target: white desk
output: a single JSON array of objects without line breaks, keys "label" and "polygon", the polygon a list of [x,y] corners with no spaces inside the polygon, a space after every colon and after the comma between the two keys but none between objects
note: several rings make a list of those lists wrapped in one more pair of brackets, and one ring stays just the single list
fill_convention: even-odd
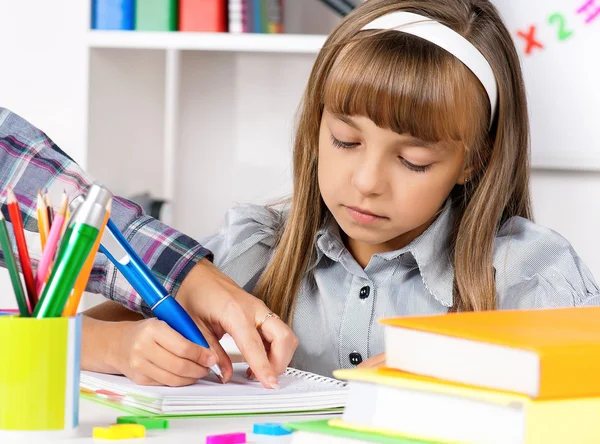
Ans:
[{"label": "white desk", "polygon": [[[71,439],[34,442],[50,442],[60,444],[97,444],[104,443],[127,444],[148,442],[155,444],[204,444],[206,436],[238,432],[250,433],[254,423],[273,422],[286,422],[316,419],[316,416],[305,416],[264,415],[245,417],[169,419],[169,428],[165,430],[146,430],[146,439],[117,440],[93,440],[92,435],[93,427],[107,427],[115,423],[118,416],[131,416],[126,413],[85,399],[80,399],[80,424],[77,431],[77,436]],[[10,442],[2,442],[2,444],[24,444],[25,440]],[[323,419],[326,416],[318,416]]]},{"label": "white desk", "polygon": [[[119,444],[148,443],[157,444],[205,444],[206,436],[239,432],[251,433],[254,423],[275,422],[281,423],[339,416],[335,415],[324,416],[304,415],[291,416],[287,415],[263,415],[243,417],[205,418],[169,419],[169,428],[165,430],[146,430],[146,439],[116,440],[93,440],[92,435],[93,427],[107,427],[116,423],[117,418],[121,416],[134,416],[130,414],[80,397],[80,409],[79,426],[75,437],[70,439],[39,441],[29,441],[25,440],[15,441],[2,440],[1,444],[46,443],[69,444],[108,444],[112,443]],[[234,363],[242,360],[241,354],[230,336],[226,335],[220,342]]]}]

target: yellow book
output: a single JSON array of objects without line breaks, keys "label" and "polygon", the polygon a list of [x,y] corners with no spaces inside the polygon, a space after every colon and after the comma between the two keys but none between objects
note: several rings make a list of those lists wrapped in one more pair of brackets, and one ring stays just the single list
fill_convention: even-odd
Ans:
[{"label": "yellow book", "polygon": [[499,390],[522,393],[537,398],[568,398],[600,396],[600,307],[569,307],[567,308],[520,310],[502,310],[454,313],[444,315],[410,316],[381,320],[385,325],[386,366],[412,373],[426,375],[446,380]]},{"label": "yellow book", "polygon": [[600,415],[600,397],[538,400],[522,394],[489,390],[467,385],[446,382],[429,377],[412,374],[389,368],[376,369],[339,370],[333,373],[336,378],[350,380],[348,399],[341,422],[337,422],[334,426],[390,435],[397,435],[418,439],[451,443],[482,444],[600,444],[600,427],[596,422]]}]

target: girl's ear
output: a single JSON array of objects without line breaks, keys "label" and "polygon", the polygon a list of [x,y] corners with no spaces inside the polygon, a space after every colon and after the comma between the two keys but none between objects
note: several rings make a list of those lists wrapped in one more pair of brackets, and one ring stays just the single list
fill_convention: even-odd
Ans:
[{"label": "girl's ear", "polygon": [[466,182],[470,180],[472,175],[474,171],[474,167],[465,167],[459,176],[457,182],[455,182],[459,185],[465,185]]},{"label": "girl's ear", "polygon": [[[459,185],[465,185],[465,183],[471,180],[473,175],[474,175],[475,167],[471,166],[465,166],[462,171],[458,178],[456,183]],[[492,134],[488,134],[488,142],[493,148],[495,138]],[[468,160],[464,163],[473,163]]]}]

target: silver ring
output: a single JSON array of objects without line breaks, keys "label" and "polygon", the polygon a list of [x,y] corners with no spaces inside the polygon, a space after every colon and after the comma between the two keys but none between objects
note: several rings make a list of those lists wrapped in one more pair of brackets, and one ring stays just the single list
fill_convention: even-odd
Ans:
[{"label": "silver ring", "polygon": [[276,314],[272,312],[268,312],[270,313],[267,313],[262,321],[258,324],[256,328],[259,329],[261,329],[265,322],[269,319],[273,317],[274,318],[280,319],[280,317]]}]

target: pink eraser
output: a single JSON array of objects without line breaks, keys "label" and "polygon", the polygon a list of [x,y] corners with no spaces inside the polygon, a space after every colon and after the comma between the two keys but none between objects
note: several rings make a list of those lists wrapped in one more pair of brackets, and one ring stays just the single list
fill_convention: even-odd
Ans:
[{"label": "pink eraser", "polygon": [[206,440],[206,444],[241,444],[246,443],[246,433],[230,433],[232,434],[227,434],[207,436]]}]

